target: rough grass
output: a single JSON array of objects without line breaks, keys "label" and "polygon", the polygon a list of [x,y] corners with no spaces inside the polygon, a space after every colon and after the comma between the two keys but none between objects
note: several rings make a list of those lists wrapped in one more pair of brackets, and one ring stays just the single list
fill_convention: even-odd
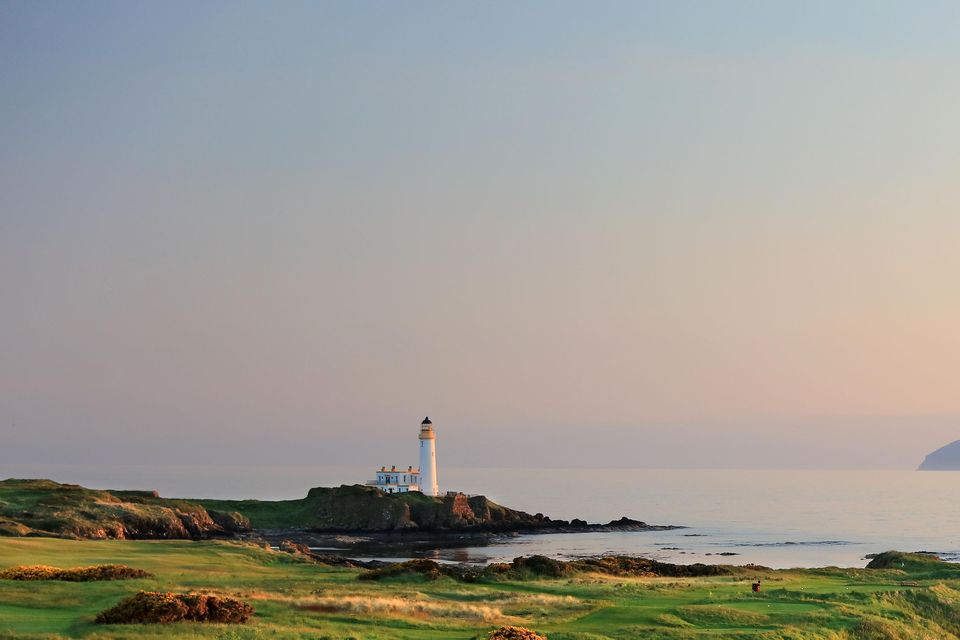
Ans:
[{"label": "rough grass", "polygon": [[496,606],[483,604],[463,603],[447,600],[434,600],[428,599],[419,594],[398,596],[346,595],[319,597],[300,604],[300,609],[326,613],[347,613],[355,615],[377,615],[419,618],[459,619],[478,621],[496,621],[508,618],[502,609]]},{"label": "rough grass", "polygon": [[[960,638],[960,567],[935,561],[900,568],[792,571],[751,570],[749,574],[656,577],[581,571],[554,577],[532,575],[530,568],[522,581],[503,574],[468,584],[443,575],[434,581],[406,574],[379,581],[358,581],[361,570],[301,562],[290,554],[269,551],[252,545],[204,541],[81,541],[34,538],[0,538],[0,566],[28,565],[75,566],[122,564],[152,573],[135,581],[76,582],[0,580],[0,637],[22,640],[89,638],[93,640],[174,639],[263,640],[324,639],[383,640],[471,640],[485,637],[497,626],[521,626],[555,640],[624,640],[637,638],[700,640],[899,640]],[[142,591],[166,594],[201,594],[253,604],[257,613],[240,627],[182,621],[165,624],[104,625],[95,623],[96,616]],[[759,575],[765,589],[756,595],[750,591],[750,581]]]}]

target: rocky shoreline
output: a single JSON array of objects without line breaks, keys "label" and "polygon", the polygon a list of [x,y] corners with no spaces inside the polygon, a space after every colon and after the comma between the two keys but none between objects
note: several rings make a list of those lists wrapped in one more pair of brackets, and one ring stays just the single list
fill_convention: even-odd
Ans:
[{"label": "rocky shoreline", "polygon": [[580,520],[567,521],[549,520],[538,526],[517,526],[511,527],[479,526],[455,530],[433,529],[411,529],[388,531],[354,531],[307,529],[258,529],[252,535],[276,547],[288,542],[316,549],[344,549],[355,555],[379,555],[394,550],[399,552],[419,548],[453,548],[490,545],[513,537],[525,535],[564,534],[608,532],[640,532],[673,530],[687,528],[679,525],[652,525],[625,517],[605,524],[590,523]]}]

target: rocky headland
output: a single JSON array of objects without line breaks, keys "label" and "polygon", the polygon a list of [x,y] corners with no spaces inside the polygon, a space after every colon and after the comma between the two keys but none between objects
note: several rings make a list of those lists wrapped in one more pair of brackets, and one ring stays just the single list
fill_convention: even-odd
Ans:
[{"label": "rocky headland", "polygon": [[276,501],[187,499],[162,498],[156,492],[97,490],[45,480],[10,480],[0,481],[0,535],[135,539],[200,539],[216,537],[260,538],[277,544],[286,538],[320,547],[335,536],[359,536],[359,540],[448,542],[455,544],[471,536],[484,537],[513,534],[664,530],[678,527],[652,525],[625,517],[603,524],[578,520],[558,520],[505,507],[484,497],[453,493],[436,498],[419,493],[387,494],[374,487],[359,485],[311,488],[304,499]]}]

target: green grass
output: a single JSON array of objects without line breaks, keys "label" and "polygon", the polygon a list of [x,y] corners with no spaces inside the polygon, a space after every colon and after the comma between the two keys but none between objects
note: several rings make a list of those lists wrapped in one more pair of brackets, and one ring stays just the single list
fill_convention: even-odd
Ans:
[{"label": "green grass", "polygon": [[[431,581],[409,575],[377,581],[358,581],[359,571],[305,563],[289,555],[229,542],[149,541],[87,541],[38,538],[0,538],[0,567],[41,564],[63,567],[121,563],[151,572],[152,577],[121,581],[76,583],[0,581],[0,638],[98,638],[213,638],[225,640],[312,638],[371,640],[467,640],[501,624],[516,624],[538,630],[553,640],[624,640],[629,638],[791,640],[905,640],[925,638],[957,638],[960,631],[960,567],[926,559],[896,558],[888,569],[762,571],[763,591],[757,595],[749,590],[753,575],[688,578],[629,578],[580,573],[555,579],[493,580],[467,584],[447,578]],[[161,626],[95,625],[96,614],[139,590],[184,592],[198,591],[238,597],[257,609],[253,622],[240,626],[183,623]]]}]

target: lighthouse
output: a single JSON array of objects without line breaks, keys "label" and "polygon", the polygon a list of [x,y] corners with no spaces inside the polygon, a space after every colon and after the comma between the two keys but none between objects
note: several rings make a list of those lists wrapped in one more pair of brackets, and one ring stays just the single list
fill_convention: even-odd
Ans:
[{"label": "lighthouse", "polygon": [[412,491],[419,491],[426,495],[433,496],[439,496],[437,476],[435,445],[436,436],[430,418],[426,417],[420,425],[419,438],[419,457],[420,465],[417,470],[412,467],[382,466],[375,471],[377,479],[367,481],[366,485],[373,486],[385,493],[404,493]]},{"label": "lighthouse", "polygon": [[435,444],[436,437],[430,418],[426,417],[421,423],[419,436],[420,454],[420,474],[421,492],[426,495],[437,496],[439,492],[437,477],[436,456]]}]

